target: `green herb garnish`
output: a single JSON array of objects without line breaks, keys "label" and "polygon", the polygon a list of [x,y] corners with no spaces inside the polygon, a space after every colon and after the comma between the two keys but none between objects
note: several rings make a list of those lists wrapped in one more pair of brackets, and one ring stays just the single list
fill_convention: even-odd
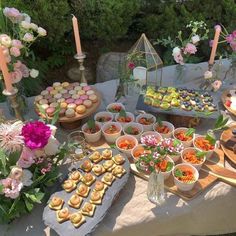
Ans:
[{"label": "green herb garnish", "polygon": [[179,140],[175,139],[174,138],[173,145],[175,148],[176,146],[181,144],[181,142]]},{"label": "green herb garnish", "polygon": [[126,133],[131,134],[133,134],[133,129],[130,125],[126,130]]},{"label": "green herb garnish", "polygon": [[216,141],[216,140],[213,136],[208,133],[205,138],[205,139],[209,141],[211,145],[215,145]]},{"label": "green herb garnish", "polygon": [[163,125],[162,121],[160,117],[157,117],[157,120],[158,126],[162,127]]},{"label": "green herb garnish", "polygon": [[196,130],[194,128],[190,128],[186,131],[185,135],[188,136],[192,137]]},{"label": "green herb garnish", "polygon": [[96,125],[94,119],[89,119],[87,123],[88,128],[92,131],[90,132],[96,132]]},{"label": "green herb garnish", "polygon": [[182,177],[183,176],[183,172],[179,169],[176,169],[175,174],[176,177]]},{"label": "green herb garnish", "polygon": [[126,111],[122,109],[119,113],[119,117],[127,117]]},{"label": "green herb garnish", "polygon": [[201,151],[197,151],[196,155],[197,159],[201,159],[205,157],[204,156],[206,155],[206,152]]},{"label": "green herb garnish", "polygon": [[172,170],[174,164],[171,162],[167,162],[166,172],[167,170],[167,172],[171,170]]}]

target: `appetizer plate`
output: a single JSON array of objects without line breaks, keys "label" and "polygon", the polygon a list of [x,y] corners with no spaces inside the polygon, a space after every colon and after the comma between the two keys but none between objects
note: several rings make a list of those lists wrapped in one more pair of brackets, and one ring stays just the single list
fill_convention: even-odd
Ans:
[{"label": "appetizer plate", "polygon": [[[162,93],[158,92],[153,95],[150,95],[156,97],[155,101],[158,101],[158,104],[152,104],[154,105],[149,104],[153,101],[152,97],[146,104],[145,101],[145,96],[144,95],[140,95],[137,103],[136,109],[139,110],[145,110],[146,112],[153,113],[160,113],[176,115],[187,116],[193,117],[196,116],[204,118],[213,118],[213,119],[217,118],[219,114],[218,103],[219,102],[215,94],[210,92],[207,92],[209,96],[210,97],[205,99],[212,99],[213,101],[207,103],[212,104],[209,106],[216,106],[216,110],[214,111],[202,110],[204,111],[196,111],[193,109],[189,110],[182,108],[182,104],[183,106],[187,102],[189,107],[193,107],[196,105],[190,105],[190,101],[193,103],[191,104],[196,104],[195,100],[198,95],[198,100],[199,104],[203,104],[203,98],[200,98],[200,94],[204,94],[205,92],[206,91],[196,90],[190,90],[199,95],[192,94],[187,96],[189,100],[189,101],[184,101],[179,98],[181,96],[179,91],[183,90],[185,89],[177,88],[180,89],[175,91],[173,96],[176,96],[171,98],[170,94],[172,93],[168,92],[167,93],[167,89],[176,89],[172,87],[161,88],[161,87],[157,89],[161,91],[161,92]],[[165,104],[169,105],[165,107],[166,106],[160,107],[161,103],[167,105]],[[170,98],[170,101],[165,101],[163,100]],[[162,90],[160,89],[165,89],[166,91]],[[178,106],[174,105],[178,103]],[[174,104],[173,102],[174,99]]]},{"label": "appetizer plate", "polygon": [[[51,210],[48,205],[45,208],[43,214],[43,219],[45,224],[57,232],[61,236],[72,236],[77,235],[82,236],[87,235],[94,231],[97,225],[102,221],[112,204],[114,199],[125,185],[127,183],[130,172],[130,165],[128,159],[121,153],[115,149],[111,149],[114,157],[117,154],[121,154],[125,159],[124,165],[122,165],[126,172],[121,178],[116,178],[112,185],[108,187],[102,199],[102,205],[96,205],[96,209],[92,217],[86,217],[86,222],[81,225],[80,227],[76,228],[73,225],[69,220],[62,223],[58,223],[56,216],[56,211]],[[74,190],[70,193],[65,192],[65,190],[60,190],[62,191],[55,192],[50,198],[48,202],[55,196],[62,198],[65,202],[63,208],[68,207],[69,211],[73,213],[78,211],[78,209],[71,208],[67,203],[71,196],[75,194],[76,190]],[[85,172],[80,168],[82,161],[90,159],[87,157],[83,160],[71,165],[70,170],[78,169],[84,176]],[[94,188],[94,182],[90,187],[90,192],[87,198],[83,198],[82,207],[85,202],[89,202],[90,197],[91,193]],[[101,180],[104,174],[99,176],[95,176],[93,172],[91,172],[96,178],[96,180]],[[100,155],[104,149],[98,149]],[[106,160],[102,160],[97,164],[101,164]],[[77,184],[78,187],[81,182]]]},{"label": "appetizer plate", "polygon": [[[221,100],[225,108],[231,113],[236,116],[236,109],[233,109],[230,104],[227,104],[229,100],[231,103],[231,97],[230,90],[226,90],[222,93],[221,98]],[[235,91],[236,93],[236,90]]]}]

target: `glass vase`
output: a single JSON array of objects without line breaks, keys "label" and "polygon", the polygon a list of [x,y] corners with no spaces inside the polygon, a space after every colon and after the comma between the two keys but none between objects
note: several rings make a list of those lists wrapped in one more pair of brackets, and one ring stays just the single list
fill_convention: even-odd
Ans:
[{"label": "glass vase", "polygon": [[149,178],[147,192],[147,196],[149,200],[150,201],[155,204],[158,205],[162,205],[165,201],[164,183],[164,178],[163,174],[159,171],[160,172],[154,171],[150,174]]},{"label": "glass vase", "polygon": [[175,68],[176,77],[176,81],[179,85],[179,83],[183,83],[186,82],[187,78],[187,75],[188,67],[184,64],[185,65],[177,64]]}]

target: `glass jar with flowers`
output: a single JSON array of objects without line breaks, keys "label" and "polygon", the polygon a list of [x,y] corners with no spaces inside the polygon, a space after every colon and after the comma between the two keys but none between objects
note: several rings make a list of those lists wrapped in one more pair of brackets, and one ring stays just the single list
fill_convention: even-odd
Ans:
[{"label": "glass jar with flowers", "polygon": [[185,27],[190,30],[190,32],[189,36],[185,39],[183,39],[183,32],[180,30],[174,40],[169,36],[167,39],[158,39],[155,44],[160,44],[166,47],[169,46],[173,48],[172,55],[175,62],[177,63],[176,68],[176,77],[177,79],[176,83],[181,83],[186,82],[187,78],[188,67],[187,67],[185,63],[192,62],[197,62],[200,60],[195,56],[194,56],[197,52],[197,47],[200,41],[208,38],[208,33],[209,31],[205,22],[201,21],[190,21],[190,23]]},{"label": "glass jar with flowers", "polygon": [[[29,79],[32,78],[34,79],[38,77],[39,71],[35,69],[27,67],[26,62],[28,60],[32,61],[35,57],[33,53],[30,49],[33,43],[39,38],[46,36],[47,34],[46,30],[32,22],[30,16],[25,13],[21,12],[18,9],[6,7],[2,10],[0,7],[0,27],[2,31],[0,35],[0,45],[3,50],[6,60],[8,64],[8,68],[12,82],[18,90],[18,104],[19,102],[21,112],[24,113],[27,111],[27,104],[24,98],[24,88],[22,84],[22,79],[25,78]],[[13,114],[13,109],[9,111]],[[7,107],[11,109],[11,105]]]}]

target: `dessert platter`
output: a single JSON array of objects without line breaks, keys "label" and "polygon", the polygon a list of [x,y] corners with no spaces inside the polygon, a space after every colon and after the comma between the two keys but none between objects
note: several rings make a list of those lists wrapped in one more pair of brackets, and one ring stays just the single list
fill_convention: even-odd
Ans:
[{"label": "dessert platter", "polygon": [[67,127],[71,125],[73,129],[73,123],[82,119],[90,115],[95,112],[98,108],[101,102],[101,96],[99,92],[95,89],[85,83],[77,83],[79,82],[71,83],[65,82],[61,83],[56,81],[52,86],[47,87],[46,89],[41,92],[41,94],[35,97],[35,109],[38,115],[43,118],[47,117],[52,119],[57,109],[60,109],[58,122]]},{"label": "dessert platter", "polygon": [[116,196],[117,196],[126,183],[128,179],[130,171],[130,165],[126,157],[118,151],[114,149],[104,148],[106,149],[98,149],[82,160],[71,165],[68,177],[62,184],[62,190],[54,193],[50,198],[47,205],[44,210],[43,215],[43,219],[46,225],[53,229],[60,235],[64,235],[69,236],[78,235],[82,236],[91,233],[102,220],[106,214]]},{"label": "dessert platter", "polygon": [[222,93],[221,100],[225,108],[231,113],[236,116],[236,90],[226,90]]},{"label": "dessert platter", "polygon": [[137,105],[137,110],[144,110],[149,112],[160,113],[164,113],[176,115],[187,116],[196,116],[206,118],[204,117],[211,118],[215,118],[219,115],[218,106],[218,101],[216,97],[213,93],[208,92],[204,91],[190,89],[169,87],[158,87],[156,88],[152,86],[148,86],[145,95],[140,95]]}]

